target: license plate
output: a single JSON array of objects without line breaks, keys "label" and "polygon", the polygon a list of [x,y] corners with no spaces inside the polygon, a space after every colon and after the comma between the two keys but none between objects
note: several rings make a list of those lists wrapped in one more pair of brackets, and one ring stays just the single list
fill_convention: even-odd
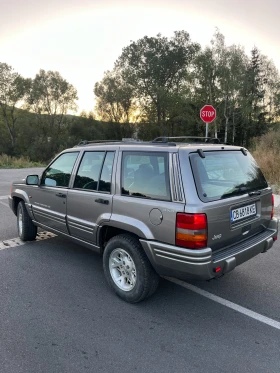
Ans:
[{"label": "license plate", "polygon": [[253,204],[245,206],[235,209],[231,210],[231,222],[234,222],[245,218],[251,216],[256,215],[256,204]]}]

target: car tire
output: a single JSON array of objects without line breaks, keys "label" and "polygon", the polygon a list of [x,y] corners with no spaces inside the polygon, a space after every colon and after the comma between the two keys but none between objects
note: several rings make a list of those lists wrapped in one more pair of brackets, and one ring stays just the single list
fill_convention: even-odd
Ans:
[{"label": "car tire", "polygon": [[24,201],[20,201],[17,207],[17,225],[19,238],[23,241],[30,241],[35,240],[37,233],[37,226],[34,225],[27,211]]},{"label": "car tire", "polygon": [[153,294],[157,289],[159,281],[159,277],[153,268],[142,248],[137,238],[129,234],[121,234],[110,239],[105,248],[103,255],[103,267],[106,279],[109,285],[118,296],[129,303],[136,303],[141,301]]}]

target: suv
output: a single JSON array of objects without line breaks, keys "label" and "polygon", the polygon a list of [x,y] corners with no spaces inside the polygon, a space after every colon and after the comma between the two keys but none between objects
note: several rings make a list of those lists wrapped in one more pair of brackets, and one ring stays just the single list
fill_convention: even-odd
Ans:
[{"label": "suv", "polygon": [[158,138],[151,142],[84,142],[59,154],[47,167],[41,175],[29,175],[26,179],[13,183],[9,200],[10,206],[16,216],[19,236],[23,241],[35,240],[38,227],[67,236],[74,241],[98,252],[102,255],[105,276],[111,288],[123,299],[132,303],[138,302],[149,296],[156,290],[160,276],[168,276],[183,279],[199,279],[208,280],[223,275],[253,257],[270,249],[277,238],[278,220],[273,217],[273,198],[272,191],[252,156],[245,148],[220,144],[217,139],[180,137],[182,138]]}]

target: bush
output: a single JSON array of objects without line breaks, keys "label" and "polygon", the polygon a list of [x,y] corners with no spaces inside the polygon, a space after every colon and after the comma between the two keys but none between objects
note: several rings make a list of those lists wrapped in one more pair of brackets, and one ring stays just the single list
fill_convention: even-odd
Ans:
[{"label": "bush", "polygon": [[279,187],[280,185],[280,131],[273,131],[266,134],[259,138],[255,138],[253,142],[251,152],[264,174],[269,183],[275,185]]},{"label": "bush", "polygon": [[39,167],[44,167],[44,165],[38,162],[33,162],[28,158],[24,157],[16,158],[4,154],[0,155],[0,168],[20,168]]}]

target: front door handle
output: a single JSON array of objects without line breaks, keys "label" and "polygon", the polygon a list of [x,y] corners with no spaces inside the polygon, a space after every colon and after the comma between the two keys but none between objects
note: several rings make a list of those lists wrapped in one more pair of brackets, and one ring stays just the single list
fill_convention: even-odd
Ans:
[{"label": "front door handle", "polygon": [[98,198],[100,199],[95,199],[95,202],[107,205],[109,204],[109,200],[104,200],[106,199]]},{"label": "front door handle", "polygon": [[61,193],[57,193],[56,196],[62,198],[66,198],[66,194]]}]

